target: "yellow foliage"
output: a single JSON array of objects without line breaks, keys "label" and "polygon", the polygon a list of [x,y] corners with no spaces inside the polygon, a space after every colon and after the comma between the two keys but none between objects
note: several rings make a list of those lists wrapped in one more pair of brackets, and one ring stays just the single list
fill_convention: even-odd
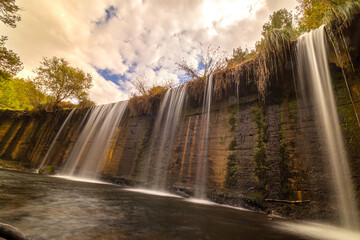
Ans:
[{"label": "yellow foliage", "polygon": [[158,106],[162,97],[163,97],[167,90],[167,88],[160,86],[155,86],[148,90],[145,94],[141,96],[137,96],[135,95],[130,99],[128,104],[131,116],[137,116],[150,114],[154,113]]}]

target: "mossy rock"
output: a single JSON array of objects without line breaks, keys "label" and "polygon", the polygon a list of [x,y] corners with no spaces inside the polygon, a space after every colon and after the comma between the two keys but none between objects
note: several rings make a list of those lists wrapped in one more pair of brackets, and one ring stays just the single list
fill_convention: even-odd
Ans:
[{"label": "mossy rock", "polygon": [[13,166],[9,164],[6,164],[5,167],[6,168],[10,169],[14,167]]},{"label": "mossy rock", "polygon": [[51,175],[55,174],[55,167],[49,166],[45,167],[47,168],[39,168],[38,173],[39,174]]},{"label": "mossy rock", "polygon": [[39,168],[38,170],[38,174],[44,174],[44,169],[43,168]]}]

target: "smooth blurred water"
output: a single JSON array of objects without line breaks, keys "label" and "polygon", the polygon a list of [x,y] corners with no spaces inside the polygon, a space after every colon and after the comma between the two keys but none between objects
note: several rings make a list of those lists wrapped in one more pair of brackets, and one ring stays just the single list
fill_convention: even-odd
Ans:
[{"label": "smooth blurred water", "polygon": [[88,117],[83,120],[84,125],[66,161],[62,174],[74,177],[79,177],[92,179],[96,179],[98,172],[103,170],[108,155],[118,126],[127,108],[128,101],[123,101],[121,102],[113,103],[94,107],[89,109],[87,113]]},{"label": "smooth blurred water", "polygon": [[75,107],[74,109],[72,109],[68,116],[67,116],[65,120],[62,124],[60,128],[52,142],[47,152],[42,160],[41,165],[40,163],[39,169],[43,168],[43,166],[47,163],[49,155],[52,151],[53,148],[55,144],[58,140],[59,136],[61,135],[64,130],[64,129],[68,124],[74,113],[76,109]]},{"label": "smooth blurred water", "polygon": [[331,76],[328,62],[327,45],[325,25],[315,30],[300,36],[297,43],[298,85],[300,100],[305,108],[310,108],[313,103],[316,107],[315,113],[319,126],[319,133],[321,137],[323,149],[329,164],[334,182],[333,186],[336,195],[338,212],[342,226],[354,230],[359,230],[359,224],[358,208],[354,192],[344,139],[337,111],[335,98],[333,92]]},{"label": "smooth blurred water", "polygon": [[0,170],[0,222],[8,223],[19,228],[30,235],[34,239],[187,239],[302,239],[277,228],[278,224],[286,220],[277,219],[271,221],[268,216],[260,213],[229,208],[216,205],[199,204],[176,197],[144,194],[140,192],[130,191],[115,185],[72,181],[59,178],[4,170]]},{"label": "smooth blurred water", "polygon": [[181,86],[174,88],[168,90],[161,102],[157,116],[155,120],[154,128],[152,134],[151,143],[148,154],[142,166],[140,179],[142,179],[148,183],[153,189],[160,190],[165,190],[167,185],[167,175],[169,168],[173,145],[176,138],[183,107],[186,99],[186,84]]},{"label": "smooth blurred water", "polygon": [[203,125],[202,123],[200,146],[201,144],[200,150],[196,173],[195,187],[194,196],[201,199],[206,199],[207,182],[208,172],[208,160],[209,144],[210,126],[211,104],[212,100],[213,84],[213,76],[212,74],[207,78],[207,82],[204,91],[202,111],[203,113],[202,117]]}]

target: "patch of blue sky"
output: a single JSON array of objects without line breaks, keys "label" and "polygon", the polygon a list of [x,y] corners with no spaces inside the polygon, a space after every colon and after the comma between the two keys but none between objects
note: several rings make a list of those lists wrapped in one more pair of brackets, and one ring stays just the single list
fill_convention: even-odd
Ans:
[{"label": "patch of blue sky", "polygon": [[179,80],[179,84],[177,85],[180,85],[190,80],[191,79],[187,76],[181,75],[178,76]]},{"label": "patch of blue sky", "polygon": [[105,10],[105,16],[101,18],[94,23],[97,25],[101,25],[106,23],[111,19],[115,17],[117,17],[117,11],[118,9],[111,5],[111,6],[106,9]]},{"label": "patch of blue sky", "polygon": [[158,71],[163,67],[160,66],[158,66],[153,69],[156,73]]},{"label": "patch of blue sky", "polygon": [[198,64],[197,70],[200,71],[200,70],[204,70],[206,66],[205,65],[204,61],[202,59]]},{"label": "patch of blue sky", "polygon": [[110,81],[114,83],[119,86],[120,86],[120,84],[119,82],[121,81],[126,82],[124,81],[129,81],[129,79],[127,79],[125,75],[115,74],[112,73],[111,70],[107,69],[102,69],[95,67],[96,70],[105,80]]}]

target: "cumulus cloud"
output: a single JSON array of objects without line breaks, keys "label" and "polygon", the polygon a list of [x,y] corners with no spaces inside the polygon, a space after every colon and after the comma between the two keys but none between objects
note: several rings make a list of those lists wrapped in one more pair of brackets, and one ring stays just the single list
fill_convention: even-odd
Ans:
[{"label": "cumulus cloud", "polygon": [[[94,0],[90,1],[82,0],[73,1],[67,0],[20,0],[16,2],[21,8],[22,20],[15,29],[9,28],[1,25],[1,32],[9,36],[8,47],[19,54],[25,68],[19,76],[26,76],[31,75],[31,71],[36,68],[43,57],[64,57],[74,66],[79,67],[85,71],[91,73],[94,79],[94,86],[90,92],[90,98],[99,104],[112,102],[127,99],[136,89],[128,82],[145,73],[150,85],[157,84],[171,80],[179,83],[180,75],[175,63],[183,59],[192,63],[197,67],[201,56],[209,45],[217,45],[229,52],[239,46],[253,47],[255,42],[260,39],[261,28],[272,12],[282,8],[293,10],[296,5],[296,0],[251,0],[247,1],[231,0],[133,0],[129,1],[103,0]],[[103,72],[98,70],[105,70],[114,76],[118,76],[117,81],[105,80]]]}]

